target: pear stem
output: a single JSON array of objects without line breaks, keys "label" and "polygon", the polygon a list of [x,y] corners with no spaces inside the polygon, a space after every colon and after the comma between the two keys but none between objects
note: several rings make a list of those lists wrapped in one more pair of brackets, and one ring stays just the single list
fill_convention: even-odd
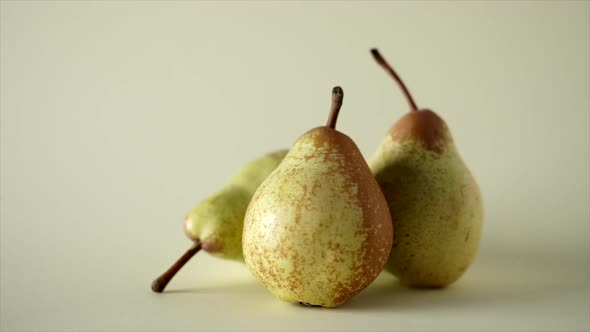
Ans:
[{"label": "pear stem", "polygon": [[169,269],[156,279],[152,282],[151,287],[153,291],[159,293],[163,292],[167,285],[170,281],[181,268],[202,248],[201,242],[198,239]]},{"label": "pear stem", "polygon": [[418,111],[418,108],[414,100],[406,86],[399,76],[394,70],[386,61],[381,55],[378,50],[374,48],[370,50],[376,62],[388,72],[393,78],[401,89],[404,94],[407,101],[410,107],[411,111]]},{"label": "pear stem", "polygon": [[333,129],[335,129],[338,116],[340,110],[343,102],[343,89],[339,86],[335,86],[332,91],[332,101],[330,114],[327,122],[326,127]]}]

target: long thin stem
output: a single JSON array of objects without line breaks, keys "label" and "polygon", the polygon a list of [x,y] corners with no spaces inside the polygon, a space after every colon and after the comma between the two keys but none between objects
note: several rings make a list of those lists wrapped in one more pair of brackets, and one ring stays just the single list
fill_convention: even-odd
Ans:
[{"label": "long thin stem", "polygon": [[326,127],[330,128],[335,129],[338,116],[340,110],[343,102],[343,89],[339,86],[335,86],[332,91],[332,101],[330,114],[327,122]]},{"label": "long thin stem", "polygon": [[152,282],[151,287],[154,292],[161,293],[165,288],[170,281],[175,275],[202,247],[201,242],[197,240],[169,269],[156,279]]},{"label": "long thin stem", "polygon": [[377,63],[385,69],[393,78],[401,89],[404,94],[407,101],[410,107],[411,111],[418,111],[418,108],[414,100],[406,86],[399,76],[380,54],[377,49],[371,49],[372,54]]}]

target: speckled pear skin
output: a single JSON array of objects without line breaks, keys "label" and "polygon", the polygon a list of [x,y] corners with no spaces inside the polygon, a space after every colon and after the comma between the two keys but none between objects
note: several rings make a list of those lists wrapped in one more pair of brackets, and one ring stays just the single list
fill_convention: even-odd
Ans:
[{"label": "speckled pear skin", "polygon": [[256,160],[250,162],[233,175],[221,190],[202,201],[190,211],[185,220],[185,233],[193,240],[199,239],[202,244],[202,249],[215,256],[232,260],[243,261],[242,246],[242,233],[244,216],[251,198],[258,187],[266,178],[280,163],[289,150],[281,150],[266,155]]},{"label": "speckled pear skin", "polygon": [[428,110],[421,110],[408,113],[394,125],[374,155],[369,164],[387,200],[395,230],[393,247],[386,268],[404,284],[416,287],[441,287],[449,285],[459,279],[472,263],[477,253],[482,232],[483,216],[483,208],[481,194],[474,178],[459,155],[447,126],[443,120],[433,112]]},{"label": "speckled pear skin", "polygon": [[355,144],[348,136],[328,127],[319,127],[309,131],[300,137],[283,161],[270,175],[257,190],[248,208],[245,219],[243,237],[244,258],[249,269],[257,279],[281,300],[326,307],[334,307],[344,303],[371,283],[382,270],[391,250],[393,229],[386,201],[366,162]]}]

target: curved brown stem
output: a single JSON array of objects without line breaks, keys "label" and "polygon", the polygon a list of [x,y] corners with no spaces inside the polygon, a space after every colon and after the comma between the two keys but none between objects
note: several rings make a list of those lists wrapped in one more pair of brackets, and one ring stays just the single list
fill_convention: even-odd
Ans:
[{"label": "curved brown stem", "polygon": [[156,279],[152,282],[151,287],[154,292],[161,293],[165,288],[170,281],[175,275],[202,247],[201,243],[198,239],[169,269]]},{"label": "curved brown stem", "polygon": [[414,100],[406,86],[401,79],[390,65],[386,61],[381,55],[378,50],[374,48],[370,50],[376,62],[388,72],[393,78],[401,89],[404,94],[407,101],[410,107],[411,111],[418,111],[418,108]]},{"label": "curved brown stem", "polygon": [[338,116],[340,110],[343,102],[343,89],[339,86],[335,86],[332,91],[332,101],[330,114],[327,122],[326,127],[333,129],[335,129]]}]

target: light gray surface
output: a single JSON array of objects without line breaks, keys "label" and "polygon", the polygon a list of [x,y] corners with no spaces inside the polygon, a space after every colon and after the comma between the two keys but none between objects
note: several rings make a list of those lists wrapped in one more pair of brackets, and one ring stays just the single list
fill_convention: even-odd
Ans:
[{"label": "light gray surface", "polygon": [[[385,2],[297,3],[251,2],[243,3],[173,2],[1,2],[1,119],[0,330],[70,330],[353,330],[586,331],[590,329],[589,203],[590,199],[590,4],[586,2]],[[410,86],[420,106],[434,109],[449,123],[461,153],[481,184],[487,208],[481,256],[460,282],[445,291],[417,291],[400,287],[385,273],[373,285],[340,309],[310,309],[279,302],[252,278],[244,266],[200,254],[172,281],[166,294],[153,294],[148,284],[190,245],[180,230],[183,216],[193,204],[218,188],[243,163],[269,151],[288,146],[306,130],[326,122],[331,86],[341,84],[346,95],[338,127],[355,140],[366,157],[374,151],[388,127],[408,109],[399,91],[367,53],[377,45]]]}]

